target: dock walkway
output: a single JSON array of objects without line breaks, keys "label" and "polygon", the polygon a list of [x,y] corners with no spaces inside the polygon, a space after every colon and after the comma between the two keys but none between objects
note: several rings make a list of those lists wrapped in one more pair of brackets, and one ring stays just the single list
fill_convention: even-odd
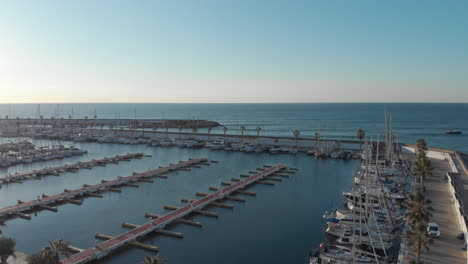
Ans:
[{"label": "dock walkway", "polygon": [[100,159],[96,160],[92,160],[84,162],[79,162],[72,164],[66,164],[61,166],[46,168],[39,170],[35,170],[27,172],[18,173],[5,175],[0,177],[0,185],[13,182],[21,182],[25,180],[32,179],[38,179],[44,176],[53,175],[57,175],[64,172],[74,172],[80,169],[90,169],[97,166],[104,166],[110,163],[117,163],[125,160],[138,159],[144,157],[144,153],[128,153],[124,155],[119,155],[112,157],[107,157]]},{"label": "dock walkway", "polygon": [[433,208],[436,210],[432,212],[432,216],[429,222],[434,222],[438,224],[441,231],[441,238],[434,239],[429,251],[423,253],[421,260],[425,263],[447,263],[458,264],[467,263],[467,257],[466,250],[462,250],[464,241],[456,238],[461,231],[460,225],[450,188],[449,183],[443,178],[451,169],[448,161],[443,160],[431,159],[433,170],[433,175],[427,177],[425,181],[426,193],[426,197],[433,201]]},{"label": "dock walkway", "polygon": [[108,255],[111,251],[115,250],[124,245],[135,241],[139,238],[144,236],[159,229],[163,229],[167,225],[183,217],[196,211],[200,211],[204,207],[218,200],[225,198],[230,194],[251,184],[275,173],[287,167],[283,165],[277,165],[228,186],[191,203],[172,212],[150,221],[145,224],[137,226],[133,229],[118,236],[114,237],[95,246],[95,247],[84,250],[62,261],[63,264],[79,264],[102,258]]},{"label": "dock walkway", "polygon": [[191,159],[187,161],[182,161],[176,164],[171,164],[171,165],[142,173],[134,173],[133,175],[125,177],[119,177],[118,179],[110,181],[104,181],[100,184],[92,185],[86,185],[82,188],[71,190],[66,190],[63,193],[51,196],[47,196],[43,195],[42,198],[26,202],[19,201],[19,204],[3,208],[0,209],[0,216],[22,215],[21,212],[27,211],[39,207],[47,208],[47,205],[62,202],[73,201],[73,198],[87,195],[96,196],[99,191],[118,186],[128,184],[151,177],[172,171],[185,168],[194,165],[208,162],[207,158],[200,158],[196,159]]},{"label": "dock walkway", "polygon": [[[421,252],[421,261],[424,263],[432,263],[436,264],[440,263],[467,264],[467,258],[466,250],[462,250],[464,241],[457,238],[457,236],[461,231],[453,196],[450,189],[450,184],[444,178],[451,169],[449,162],[450,161],[430,158],[433,169],[433,174],[425,179],[426,197],[432,201],[433,212],[429,222],[433,222],[438,224],[441,232],[440,238],[434,238],[432,244],[429,245],[430,250]],[[407,263],[409,259],[415,259],[415,252],[414,248],[407,248],[404,253],[405,257],[402,263]]]}]

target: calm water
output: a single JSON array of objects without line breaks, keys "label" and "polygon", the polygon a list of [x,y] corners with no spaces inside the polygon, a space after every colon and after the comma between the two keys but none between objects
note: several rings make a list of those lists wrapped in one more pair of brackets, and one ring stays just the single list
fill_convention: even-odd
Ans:
[{"label": "calm water", "polygon": [[[207,192],[209,186],[217,186],[221,183],[264,164],[285,164],[300,168],[298,174],[273,186],[256,185],[250,189],[257,192],[257,197],[247,197],[247,203],[230,202],[236,206],[233,210],[218,208],[209,209],[221,213],[218,219],[197,216],[196,219],[204,223],[203,229],[179,224],[172,229],[185,233],[184,240],[156,237],[144,242],[159,246],[163,257],[171,263],[305,263],[310,248],[315,246],[322,240],[324,224],[322,215],[325,211],[342,204],[340,193],[349,188],[357,163],[353,161],[316,160],[304,155],[279,155],[234,153],[217,151],[170,148],[163,149],[155,147],[85,143],[76,145],[88,149],[90,153],[82,157],[52,162],[33,164],[10,169],[9,171],[26,170],[80,160],[86,160],[130,152],[141,151],[154,156],[138,160],[64,174],[59,177],[52,177],[4,186],[0,191],[0,206],[15,204],[17,199],[30,200],[43,193],[52,194],[62,192],[64,188],[79,188],[83,183],[94,184],[106,179],[129,175],[134,171],[142,171],[193,157],[205,157],[221,161],[203,168],[169,175],[169,179],[156,179],[154,183],[141,183],[139,188],[125,187],[122,193],[105,193],[103,199],[95,198],[85,199],[83,205],[60,205],[58,213],[42,211],[30,221],[19,219],[9,221],[4,233],[17,239],[17,249],[30,254],[40,249],[50,240],[61,238],[71,242],[78,247],[87,248],[95,244],[94,233],[115,235],[123,232],[122,222],[145,223],[144,212],[164,213],[163,205],[181,205],[180,198],[194,198],[197,191]],[[104,263],[136,263],[149,253],[139,249],[128,249],[108,259]],[[49,140],[40,142],[47,145]]]},{"label": "calm water", "polygon": [[[138,151],[153,155],[143,159],[100,167],[43,179],[5,186],[0,191],[0,207],[15,204],[18,199],[27,200],[34,199],[42,193],[53,194],[62,192],[64,188],[77,188],[85,183],[90,184],[151,169],[191,157],[205,157],[221,161],[216,164],[191,171],[171,174],[168,180],[155,179],[155,183],[141,183],[139,188],[125,187],[122,193],[105,193],[103,199],[95,198],[86,199],[82,206],[72,205],[59,206],[59,213],[42,211],[30,221],[19,219],[8,221],[4,233],[17,239],[18,249],[30,254],[43,247],[49,240],[64,239],[81,248],[87,248],[99,241],[94,239],[95,232],[116,235],[126,230],[121,227],[122,222],[145,223],[144,212],[165,213],[163,205],[181,205],[180,198],[195,198],[196,191],[207,192],[209,186],[219,186],[220,182],[238,176],[262,165],[280,163],[300,168],[298,174],[273,186],[256,185],[251,189],[257,192],[257,197],[247,197],[247,203],[229,202],[236,205],[234,210],[215,208],[209,209],[221,213],[218,219],[197,216],[196,219],[204,223],[203,229],[181,225],[172,228],[185,234],[184,240],[155,236],[144,242],[160,246],[162,256],[171,264],[242,263],[246,264],[269,263],[305,263],[310,249],[322,241],[324,224],[322,217],[324,211],[342,205],[341,192],[350,189],[353,174],[358,164],[354,161],[316,160],[304,155],[281,155],[234,153],[219,151],[200,150],[88,143],[76,144],[90,152],[86,156],[24,165],[0,171],[1,176],[8,172],[22,171]],[[60,114],[67,117],[73,107],[75,116],[92,116],[95,108],[98,116],[112,118],[119,112],[121,118],[133,118],[136,107],[137,118],[161,118],[164,111],[164,118],[194,118],[214,120],[228,126],[230,133],[238,133],[238,125],[246,125],[252,135],[256,126],[262,126],[262,134],[288,136],[296,129],[300,130],[302,136],[311,136],[317,131],[334,138],[353,139],[358,128],[366,129],[367,135],[375,136],[383,131],[383,117],[385,109],[393,115],[393,128],[405,142],[413,142],[420,137],[426,138],[432,146],[468,151],[468,135],[448,136],[442,132],[449,129],[459,129],[468,134],[468,104],[145,104],[141,105],[121,104],[60,105]],[[104,263],[138,263],[149,253],[142,250],[130,248],[106,259]],[[37,105],[0,105],[0,115],[21,116],[36,116]],[[52,116],[56,111],[57,105],[41,105],[41,115]],[[53,143],[42,139],[37,145],[47,145]]]},{"label": "calm water", "polygon": [[[468,151],[468,104],[413,104],[409,103],[401,104],[347,103],[325,103],[323,104],[62,104],[58,107],[53,104],[44,104],[40,106],[40,113],[46,117],[55,116],[60,112],[60,116],[67,117],[74,111],[74,117],[94,116],[94,110],[99,118],[134,118],[135,114],[137,118],[159,118],[178,119],[197,118],[218,121],[229,128],[228,133],[240,133],[239,126],[244,125],[247,129],[246,133],[254,135],[256,126],[262,127],[262,135],[292,136],[292,131],[298,129],[303,137],[312,137],[315,132],[319,131],[323,136],[341,139],[354,139],[356,130],[360,128],[364,129],[368,135],[375,137],[383,132],[384,112],[392,113],[394,132],[400,135],[402,141],[410,143],[423,136],[432,146]],[[12,117],[36,117],[38,105],[32,104],[1,104],[0,109],[0,116],[8,115]],[[448,129],[455,129],[464,131],[465,135],[451,136],[443,134]],[[221,133],[220,128],[217,132]]]}]

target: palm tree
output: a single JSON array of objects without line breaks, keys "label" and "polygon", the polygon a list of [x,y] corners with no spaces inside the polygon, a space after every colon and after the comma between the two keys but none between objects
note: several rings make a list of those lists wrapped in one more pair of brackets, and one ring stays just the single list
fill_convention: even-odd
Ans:
[{"label": "palm tree", "polygon": [[295,144],[297,150],[298,141],[298,137],[300,136],[300,131],[296,130],[295,131],[294,129],[293,134],[295,138]]},{"label": "palm tree", "polygon": [[16,121],[17,131],[19,137],[20,134],[20,122],[18,121]]},{"label": "palm tree", "polygon": [[421,253],[424,248],[427,252],[429,249],[429,244],[432,243],[432,239],[428,236],[427,229],[427,223],[418,223],[414,225],[410,225],[410,227],[407,231],[405,235],[405,237],[407,240],[407,245],[411,247],[412,246],[416,246],[415,252],[416,254],[416,263],[421,263],[420,261]]},{"label": "palm tree", "polygon": [[405,217],[410,224],[427,223],[432,215],[429,211],[429,207],[431,203],[431,201],[425,198],[422,192],[418,192],[415,194],[409,194],[408,198],[404,201],[403,205],[407,208],[406,212]]},{"label": "palm tree", "polygon": [[147,256],[143,262],[140,262],[140,264],[161,264],[163,263],[159,258],[158,256]]},{"label": "palm tree", "polygon": [[317,150],[318,147],[318,142],[320,138],[320,133],[318,132],[315,133],[315,139],[316,143],[315,146]]},{"label": "palm tree", "polygon": [[425,178],[432,175],[432,172],[431,161],[426,158],[425,155],[421,155],[414,163],[413,170],[415,176],[418,176],[419,186],[420,184],[420,190],[423,190],[424,182]]},{"label": "palm tree", "polygon": [[0,238],[0,263],[6,263],[6,260],[11,256],[15,256],[14,251],[15,253],[16,242],[15,240],[11,238],[3,237],[4,238]]},{"label": "palm tree", "polygon": [[241,136],[242,142],[243,144],[244,138],[244,132],[246,128],[244,127],[246,126],[241,126],[240,128],[241,132]]},{"label": "palm tree", "polygon": [[257,144],[259,144],[259,138],[260,140],[259,136],[261,129],[261,127],[256,127],[257,137]]},{"label": "palm tree", "polygon": [[49,257],[58,261],[60,258],[60,256],[68,257],[69,255],[68,246],[69,248],[70,243],[66,241],[62,240],[58,240],[53,242],[49,241],[49,246],[45,247],[42,251],[42,255],[45,257]]},{"label": "palm tree", "polygon": [[224,140],[225,143],[226,135],[228,128],[224,126],[223,129],[224,137],[223,141]]},{"label": "palm tree", "polygon": [[356,133],[356,135],[360,142],[360,151],[362,147],[362,141],[365,137],[365,131],[361,129],[359,129]]},{"label": "palm tree", "polygon": [[416,146],[417,144],[417,149],[419,150],[426,151],[428,150],[427,143],[425,140],[426,139],[419,138],[421,139],[417,139]]}]

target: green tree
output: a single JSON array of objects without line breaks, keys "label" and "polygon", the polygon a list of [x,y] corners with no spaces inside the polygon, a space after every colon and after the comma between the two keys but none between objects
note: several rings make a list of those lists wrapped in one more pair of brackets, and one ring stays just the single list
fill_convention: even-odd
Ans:
[{"label": "green tree", "polygon": [[295,130],[293,131],[293,135],[295,138],[295,146],[297,150],[298,142],[298,137],[300,136],[300,132],[299,130]]},{"label": "green tree", "polygon": [[427,142],[423,139],[419,138],[421,139],[417,139],[416,144],[418,152],[421,151],[427,151],[428,149]]},{"label": "green tree", "polygon": [[14,239],[5,237],[1,237],[3,238],[0,238],[0,255],[1,263],[3,263],[11,256],[15,256],[14,254],[16,245],[16,241]]},{"label": "green tree", "polygon": [[413,168],[413,172],[415,176],[417,176],[421,192],[424,188],[423,189],[424,184],[424,181],[427,177],[432,175],[432,170],[431,161],[427,159],[423,154],[422,156],[418,157],[414,163]]},{"label": "green tree", "polygon": [[244,127],[246,126],[242,126],[240,127],[241,133],[241,139],[242,139],[241,141],[243,144],[244,140],[244,132],[246,128]]},{"label": "green tree", "polygon": [[263,129],[260,127],[256,127],[257,139],[257,144],[259,144],[260,135],[260,131]]},{"label": "green tree", "polygon": [[427,229],[427,223],[420,222],[422,223],[413,224],[415,225],[410,224],[410,228],[406,231],[405,236],[407,240],[407,245],[411,247],[415,246],[416,259],[416,263],[418,264],[422,262],[420,260],[422,251],[424,248],[427,252],[429,249],[429,244],[432,243],[432,239],[428,236]]},{"label": "green tree", "polygon": [[60,240],[58,240],[53,242],[49,241],[49,246],[45,247],[42,251],[42,255],[43,254],[45,258],[56,259],[58,262],[61,256],[68,257],[69,255],[68,246],[69,248],[70,243],[66,241]]},{"label": "green tree", "polygon": [[362,141],[365,137],[365,131],[361,129],[359,129],[356,133],[356,135],[360,143],[360,151],[362,147]]},{"label": "green tree", "polygon": [[405,218],[406,218],[409,224],[415,225],[421,223],[428,225],[429,218],[433,215],[429,212],[429,208],[431,201],[425,198],[423,192],[418,192],[414,194],[410,194],[403,204],[406,208]]}]

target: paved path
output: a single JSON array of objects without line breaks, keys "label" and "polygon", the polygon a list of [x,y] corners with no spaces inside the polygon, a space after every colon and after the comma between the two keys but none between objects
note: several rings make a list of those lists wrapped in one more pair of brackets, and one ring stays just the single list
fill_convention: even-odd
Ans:
[{"label": "paved path", "polygon": [[7,260],[7,263],[10,264],[27,264],[26,260],[27,256],[27,255],[21,252],[17,251],[15,253],[16,257],[14,257],[10,256]]},{"label": "paved path", "polygon": [[426,197],[432,201],[434,210],[432,213],[433,215],[430,221],[438,224],[441,231],[441,237],[433,239],[433,243],[428,252],[423,252],[421,260],[425,263],[432,263],[436,264],[446,263],[448,264],[467,263],[467,258],[466,251],[462,250],[463,242],[455,237],[461,232],[459,223],[454,205],[454,200],[450,191],[450,187],[448,181],[444,180],[444,177],[450,169],[449,161],[432,159],[431,160],[433,167],[433,175],[429,177],[425,180],[426,192]]}]

